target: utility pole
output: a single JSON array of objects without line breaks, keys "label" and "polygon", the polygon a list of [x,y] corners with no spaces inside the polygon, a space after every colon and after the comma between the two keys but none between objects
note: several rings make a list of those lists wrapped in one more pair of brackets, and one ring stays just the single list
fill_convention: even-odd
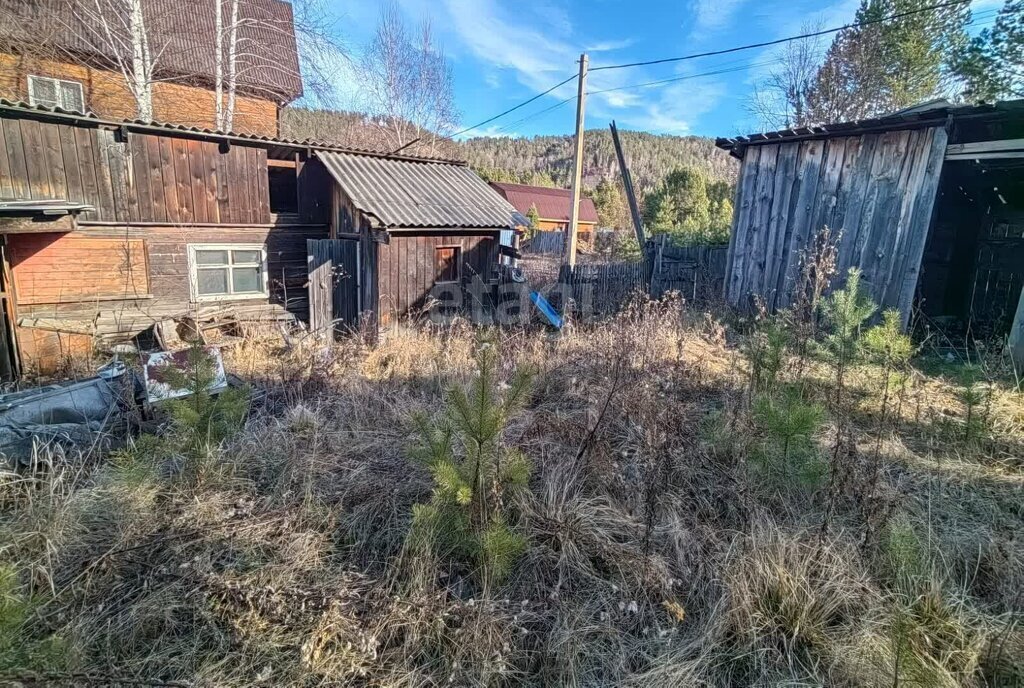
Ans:
[{"label": "utility pole", "polygon": [[575,139],[575,145],[570,210],[570,220],[565,248],[565,263],[570,267],[575,266],[576,256],[579,202],[580,198],[583,150],[584,122],[584,116],[586,89],[586,79],[588,67],[588,55],[584,52],[580,58]]}]

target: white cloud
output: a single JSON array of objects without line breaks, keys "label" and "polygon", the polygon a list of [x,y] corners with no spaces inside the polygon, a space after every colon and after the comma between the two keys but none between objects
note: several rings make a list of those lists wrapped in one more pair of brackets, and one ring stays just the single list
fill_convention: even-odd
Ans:
[{"label": "white cloud", "polygon": [[735,15],[745,0],[696,0],[694,4],[695,18],[695,23],[692,34],[693,37],[703,37],[708,33],[722,29],[730,25]]}]

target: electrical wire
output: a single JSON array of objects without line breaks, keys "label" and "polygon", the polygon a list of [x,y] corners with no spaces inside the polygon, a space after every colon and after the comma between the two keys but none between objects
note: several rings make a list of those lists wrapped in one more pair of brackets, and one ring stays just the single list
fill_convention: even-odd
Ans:
[{"label": "electrical wire", "polygon": [[561,82],[521,103],[475,125],[466,128],[451,135],[454,138],[487,124],[527,105],[539,99],[578,77],[575,73]]},{"label": "electrical wire", "polygon": [[[948,2],[886,16],[881,18],[765,42],[743,45],[720,50],[648,61],[591,67],[588,71],[592,72],[669,63],[728,54],[751,49],[768,47],[794,41],[836,33],[848,29],[872,25],[895,20],[921,13],[966,4],[972,0],[954,0]],[[587,96],[640,88],[648,88],[676,82],[740,71],[751,68],[771,65],[782,61],[777,59],[760,62],[746,63],[733,67],[714,70],[697,74],[692,74],[592,91],[588,91]],[[575,73],[557,84],[498,114],[474,125],[450,135],[454,138],[490,123],[536,101],[577,78]],[[574,96],[496,129],[500,133],[505,132],[563,106],[573,100]],[[966,25],[982,26],[990,22],[977,22],[981,15],[996,15],[999,10],[983,10],[972,16]]]},{"label": "electrical wire", "polygon": [[839,32],[847,29],[863,27],[903,18],[917,14],[945,8],[968,4],[972,0],[953,0],[948,2],[886,16],[878,19],[855,23],[775,40],[743,45],[720,50],[697,53],[681,56],[638,62],[590,67],[588,71],[593,72],[669,63],[684,61],[700,58],[733,53],[745,50],[774,46],[793,41],[821,36]]}]

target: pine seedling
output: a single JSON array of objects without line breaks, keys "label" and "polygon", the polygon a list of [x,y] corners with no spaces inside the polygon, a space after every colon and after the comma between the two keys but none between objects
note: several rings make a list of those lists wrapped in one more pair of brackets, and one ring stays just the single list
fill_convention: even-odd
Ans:
[{"label": "pine seedling", "polygon": [[978,412],[979,408],[985,401],[988,390],[985,385],[972,383],[963,387],[957,392],[957,396],[964,407],[965,418],[964,441],[969,442],[978,434],[984,430],[984,419],[979,416]]},{"label": "pine seedling", "polygon": [[762,395],[754,404],[754,420],[767,439],[759,457],[762,469],[782,484],[789,484],[795,481],[807,487],[816,488],[824,473],[824,467],[813,439],[824,419],[824,411],[819,405],[805,401],[798,388],[790,387],[777,396]]},{"label": "pine seedling", "polygon": [[167,408],[177,430],[184,439],[188,454],[194,458],[205,457],[224,440],[230,437],[240,429],[248,409],[248,392],[244,389],[227,388],[212,396],[209,388],[216,380],[216,362],[214,357],[207,352],[200,341],[194,340],[187,351],[186,362],[182,369],[168,365],[162,373],[170,387],[189,391],[186,397],[167,401]]},{"label": "pine seedling", "polygon": [[850,268],[845,287],[832,293],[823,303],[823,313],[832,330],[825,342],[836,360],[836,400],[837,406],[841,403],[846,370],[855,359],[859,350],[859,339],[862,326],[876,311],[877,307],[867,294],[861,292],[861,271],[857,268]]},{"label": "pine seedling", "polygon": [[497,353],[492,343],[484,341],[477,348],[477,377],[467,389],[456,387],[448,391],[446,408],[439,418],[432,419],[422,414],[413,418],[420,440],[410,455],[426,465],[432,474],[434,486],[431,502],[413,507],[413,546],[428,547],[440,555],[459,559],[474,566],[482,586],[486,589],[503,578],[526,547],[526,540],[510,524],[506,498],[526,486],[530,473],[529,462],[521,452],[502,446],[502,435],[511,415],[522,408],[530,389],[531,375],[525,371],[518,371],[503,393],[499,393],[496,377]]},{"label": "pine seedling", "polygon": [[752,393],[769,392],[773,391],[785,361],[785,354],[789,341],[789,335],[777,320],[765,320],[748,339],[743,352],[750,365],[750,387]]}]

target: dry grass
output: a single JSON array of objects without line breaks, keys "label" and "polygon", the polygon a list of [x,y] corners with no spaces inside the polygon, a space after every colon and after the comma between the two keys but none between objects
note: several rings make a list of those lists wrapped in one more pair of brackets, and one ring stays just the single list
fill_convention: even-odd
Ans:
[{"label": "dry grass", "polygon": [[[781,491],[762,482],[746,460],[754,442],[739,335],[712,319],[669,304],[638,304],[609,322],[580,326],[558,338],[536,330],[501,330],[502,378],[524,364],[538,370],[530,405],[511,421],[504,437],[534,464],[530,488],[514,505],[530,545],[503,583],[484,596],[459,562],[409,557],[404,547],[413,505],[430,500],[431,476],[408,458],[413,411],[438,412],[446,389],[473,376],[474,331],[466,325],[402,329],[372,348],[354,340],[327,347],[309,339],[286,351],[276,339],[251,339],[230,352],[229,367],[269,392],[239,434],[186,475],[175,438],[138,438],[130,449],[82,465],[77,456],[42,456],[35,472],[0,475],[0,563],[17,571],[20,597],[32,611],[13,631],[0,623],[0,681],[34,670],[42,674],[199,685],[644,685],[1010,686],[1021,680],[1024,553],[1019,452],[1024,405],[1019,395],[996,383],[983,434],[964,439],[964,409],[948,376],[918,377],[907,383],[894,427],[884,437],[882,483],[869,500],[860,498],[872,449],[878,372],[866,367],[851,373],[849,415],[854,442],[843,450],[842,495],[828,512],[825,489]],[[65,664],[26,666],[5,650],[3,634],[14,632],[22,643],[56,637],[67,647]],[[811,389],[827,398],[830,366],[818,360],[810,371]],[[880,518],[883,534],[899,523],[898,538],[864,535]],[[818,440],[823,454],[831,454],[834,434],[828,425]]]}]

